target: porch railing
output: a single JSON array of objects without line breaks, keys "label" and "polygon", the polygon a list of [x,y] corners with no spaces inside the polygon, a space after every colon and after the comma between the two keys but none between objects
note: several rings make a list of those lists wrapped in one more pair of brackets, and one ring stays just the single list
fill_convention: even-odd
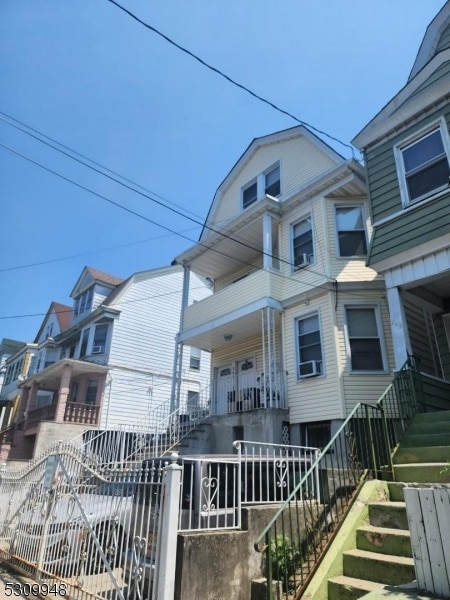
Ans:
[{"label": "porch railing", "polygon": [[[255,543],[255,547],[266,555],[267,600],[299,597],[306,586],[316,566],[320,561],[347,511],[351,505],[360,485],[370,475],[376,478],[384,473],[392,473],[392,453],[415,414],[423,409],[420,385],[420,374],[414,359],[410,358],[395,376],[393,381],[376,405],[358,403],[317,459],[308,469],[290,495],[261,533]],[[320,493],[305,493],[309,482],[313,476],[318,476]]]},{"label": "porch railing", "polygon": [[211,385],[212,399],[212,414],[221,415],[263,408],[287,408],[286,395],[285,373],[281,371],[274,371],[270,376],[252,371],[252,372],[235,375],[229,375],[213,380]]}]

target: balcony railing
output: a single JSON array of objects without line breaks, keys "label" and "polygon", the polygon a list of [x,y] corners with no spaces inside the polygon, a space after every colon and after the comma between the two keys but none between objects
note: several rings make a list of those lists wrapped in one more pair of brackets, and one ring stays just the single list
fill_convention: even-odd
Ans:
[{"label": "balcony railing", "polygon": [[[99,412],[100,407],[81,403],[67,402],[64,415],[64,422],[73,423],[89,424],[94,425],[98,424]],[[43,421],[56,422],[57,404],[49,404],[42,407],[29,411],[27,415],[25,428],[29,429],[36,426]]]},{"label": "balcony railing", "polygon": [[220,317],[249,305],[261,299],[270,297],[281,301],[282,291],[282,278],[277,274],[273,272],[265,270],[260,270],[249,275],[243,279],[229,285],[223,289],[204,299],[188,307],[185,312],[184,330],[188,330]]},{"label": "balcony railing", "polygon": [[259,374],[253,371],[245,374],[225,376],[212,381],[212,414],[219,415],[234,413],[264,408],[286,408],[285,373],[281,371],[275,371],[270,375]]},{"label": "balcony railing", "polygon": [[64,417],[64,422],[87,424],[98,425],[99,411],[100,407],[98,406],[73,402],[67,402]]}]

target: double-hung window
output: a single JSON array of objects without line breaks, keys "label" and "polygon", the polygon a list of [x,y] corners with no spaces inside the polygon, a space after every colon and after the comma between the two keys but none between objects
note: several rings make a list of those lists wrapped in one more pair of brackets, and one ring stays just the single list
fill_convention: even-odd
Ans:
[{"label": "double-hung window", "polygon": [[95,328],[93,344],[92,349],[92,354],[104,354],[105,352],[108,330],[108,324],[98,324]]},{"label": "double-hung window", "polygon": [[89,337],[90,329],[89,331],[89,328],[83,331],[81,339],[81,343],[80,348],[79,357],[82,358],[86,356]]},{"label": "double-hung window", "polygon": [[98,386],[98,380],[90,379],[89,378],[88,383],[86,388],[85,399],[85,404],[91,405],[95,405],[96,403],[97,394]]},{"label": "double-hung window", "polygon": [[322,374],[323,370],[323,363],[321,337],[319,315],[317,313],[301,318],[296,321],[297,331],[298,363],[298,378],[301,379]]},{"label": "double-hung window", "polygon": [[426,132],[395,147],[395,153],[400,182],[400,186],[403,204],[407,205],[426,198],[448,187],[450,174],[449,159],[450,149],[445,121],[441,120]]},{"label": "double-hung window", "polygon": [[367,253],[367,247],[366,232],[364,224],[363,212],[363,208],[360,204],[359,206],[336,206],[336,224],[338,241],[339,257],[365,256]]},{"label": "double-hung window", "polygon": [[257,182],[255,181],[249,184],[242,190],[242,194],[243,208],[245,209],[257,201],[258,196],[257,195]]},{"label": "double-hung window", "polygon": [[294,269],[302,268],[314,262],[314,251],[311,216],[293,225],[292,230],[293,259]]},{"label": "double-hung window", "polygon": [[265,194],[275,197],[279,195],[281,190],[280,185],[280,169],[279,164],[265,173]]},{"label": "double-hung window", "polygon": [[274,197],[278,197],[281,191],[280,164],[270,166],[266,171],[259,174],[245,185],[241,188],[242,202],[243,210],[254,204],[259,199],[267,195]]},{"label": "double-hung window", "polygon": [[190,352],[190,363],[189,368],[192,370],[199,370],[200,368],[201,355],[201,351],[199,348],[191,347]]},{"label": "double-hung window", "polygon": [[378,312],[376,306],[346,306],[346,315],[347,333],[351,367],[351,371],[355,372],[360,371],[384,371],[384,363],[381,334],[381,327]]}]

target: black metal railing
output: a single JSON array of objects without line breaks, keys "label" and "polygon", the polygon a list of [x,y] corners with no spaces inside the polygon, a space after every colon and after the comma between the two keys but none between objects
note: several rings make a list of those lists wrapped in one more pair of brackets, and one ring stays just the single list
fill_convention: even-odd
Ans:
[{"label": "black metal railing", "polygon": [[[285,600],[299,598],[324,554],[363,482],[369,478],[393,478],[392,453],[415,414],[423,409],[423,403],[418,366],[414,358],[410,357],[375,406],[359,402],[290,495],[261,533],[255,543],[257,550],[265,554],[265,573],[267,580],[267,600]],[[308,483],[314,475],[319,480],[319,489],[312,494],[308,490]]]}]

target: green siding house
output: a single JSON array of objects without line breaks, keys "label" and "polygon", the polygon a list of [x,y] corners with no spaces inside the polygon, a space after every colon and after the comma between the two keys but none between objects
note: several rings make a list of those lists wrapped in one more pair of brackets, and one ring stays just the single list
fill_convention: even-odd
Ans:
[{"label": "green siding house", "polygon": [[364,154],[369,188],[373,233],[367,264],[385,277],[396,367],[400,368],[410,353],[419,357],[422,371],[437,380],[450,381],[450,138],[450,1],[448,1],[428,27],[406,84],[398,93],[367,125],[352,141]]}]

